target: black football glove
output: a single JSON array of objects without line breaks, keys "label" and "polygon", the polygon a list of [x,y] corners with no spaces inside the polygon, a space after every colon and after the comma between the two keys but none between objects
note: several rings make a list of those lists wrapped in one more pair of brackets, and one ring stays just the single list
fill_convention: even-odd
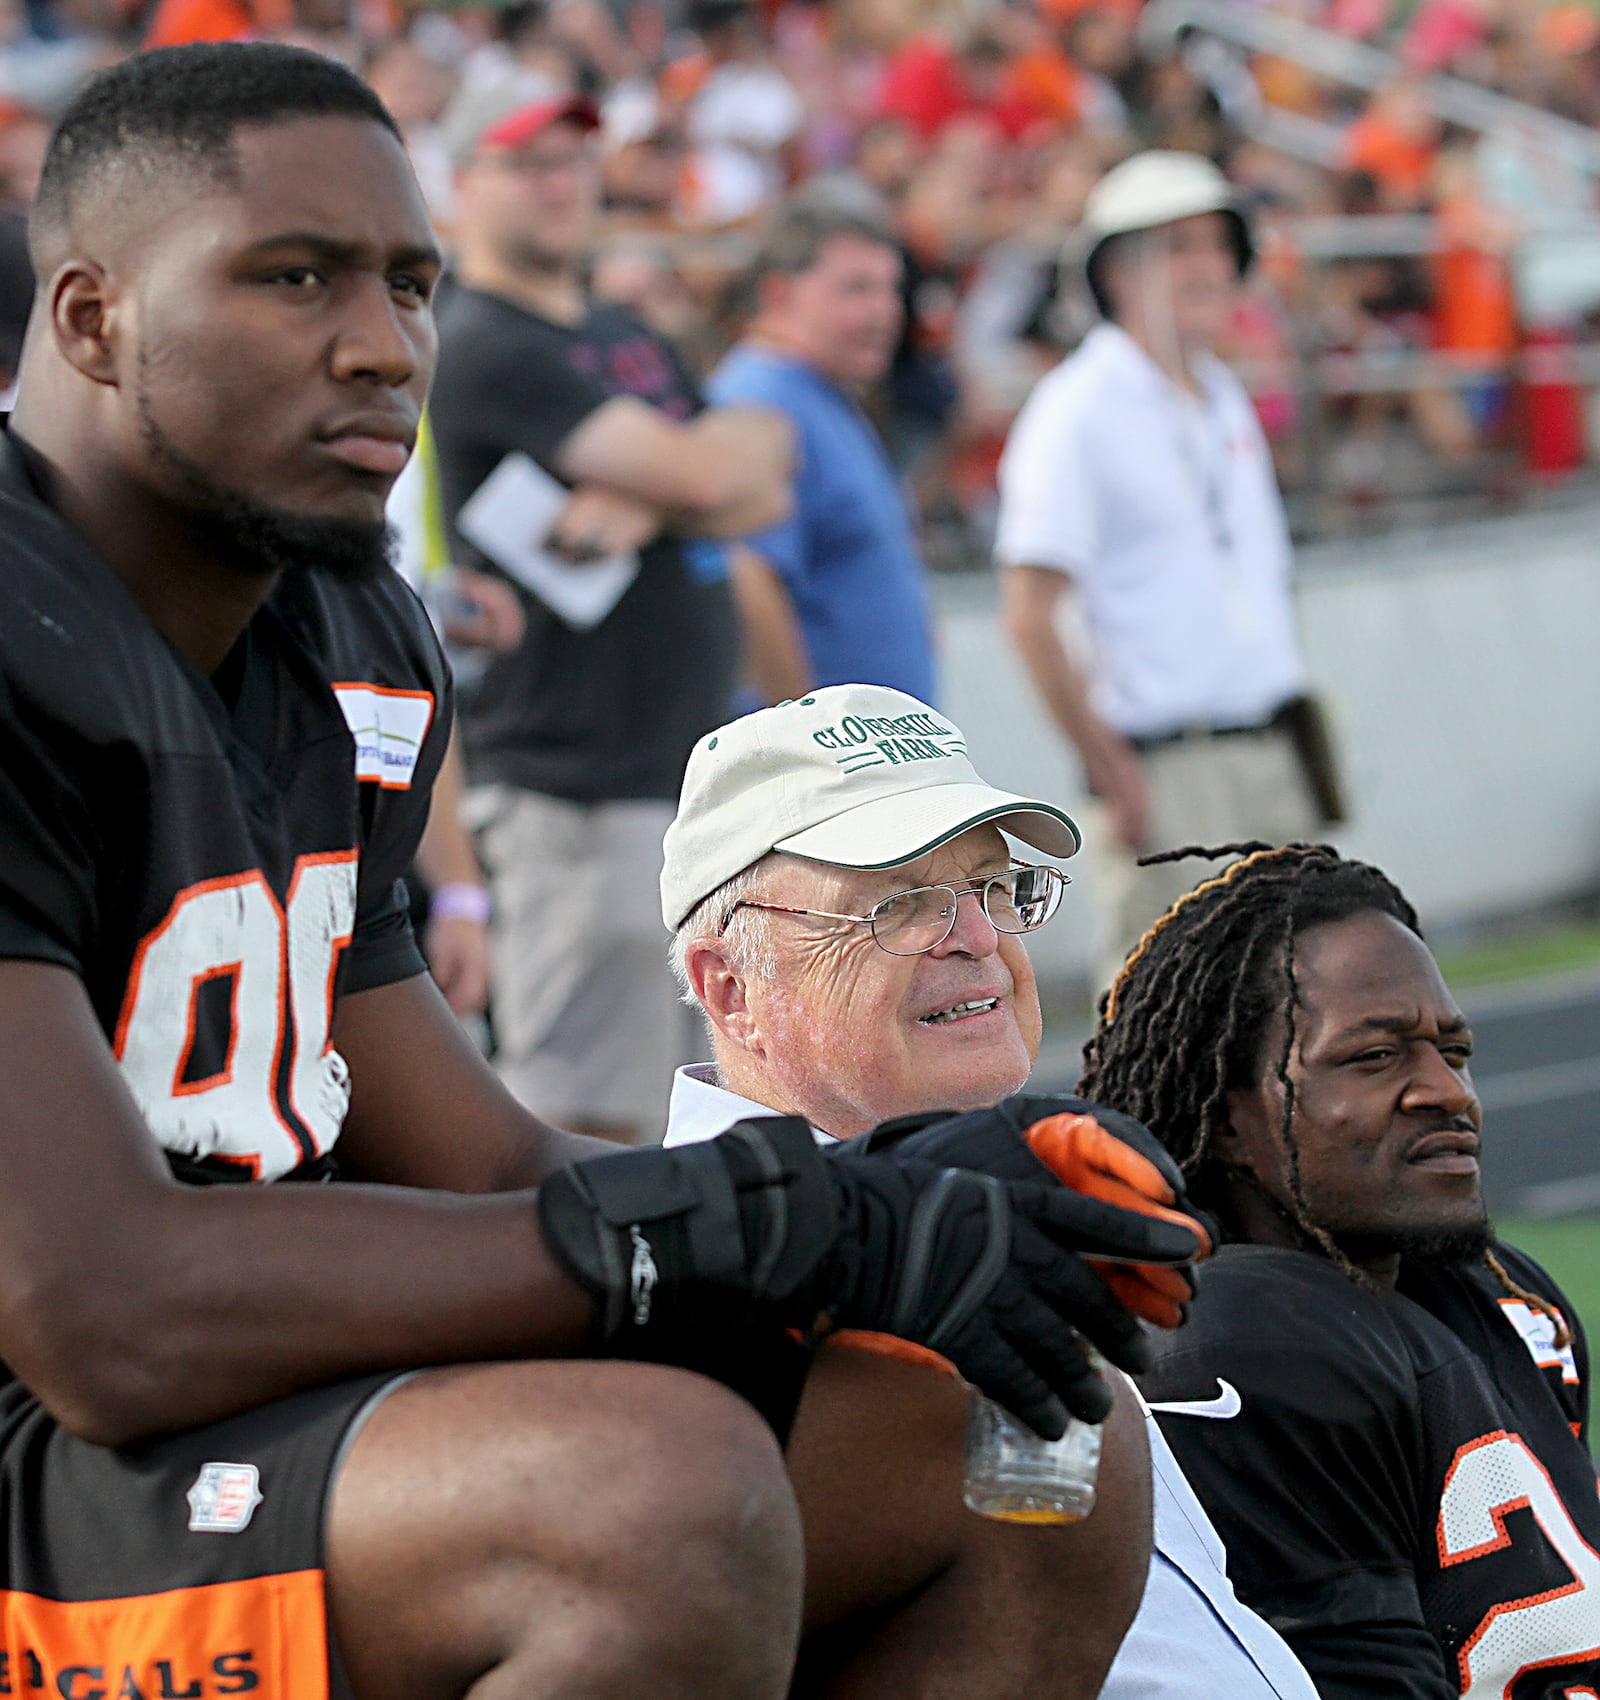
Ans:
[{"label": "black football glove", "polygon": [[1200,1253],[1191,1230],[1073,1194],[1045,1173],[1041,1184],[1011,1183],[902,1156],[842,1146],[820,1153],[806,1124],[794,1117],[744,1121],[716,1140],[668,1149],[621,1153],[577,1164],[551,1178],[540,1192],[540,1212],[546,1240],[569,1273],[596,1295],[596,1343],[604,1351],[671,1358],[674,1339],[700,1335],[714,1318],[735,1331],[762,1319],[806,1330],[835,1326],[899,1334],[946,1356],[961,1373],[1045,1436],[1059,1436],[1069,1410],[1098,1422],[1109,1408],[1110,1395],[1084,1359],[1074,1328],[1125,1368],[1144,1368],[1146,1352],[1136,1322],[1073,1253],[1083,1251],[1148,1263],[1182,1265]]},{"label": "black football glove", "polygon": [[[857,1142],[871,1151],[893,1150],[905,1156],[990,1173],[1007,1180],[1042,1181],[1049,1174],[1075,1192],[1145,1214],[1192,1223],[1203,1238],[1201,1256],[1209,1255],[1219,1236],[1216,1224],[1189,1200],[1181,1170],[1159,1141],[1134,1117],[1073,1095],[1021,1094],[983,1110],[960,1115],[928,1113],[885,1122]],[[1180,1326],[1194,1291],[1187,1272],[1164,1265],[1133,1266],[1102,1257],[1088,1260],[1124,1304],[1149,1323],[1168,1329]]]},{"label": "black football glove", "polygon": [[832,1255],[845,1280],[829,1311],[838,1325],[891,1333],[927,1346],[952,1362],[962,1375],[1041,1434],[1054,1438],[1063,1431],[1068,1413],[1098,1423],[1110,1410],[1113,1395],[1089,1361],[1078,1336],[1090,1341],[1114,1364],[1135,1373],[1149,1366],[1148,1347],[1138,1322],[1082,1260],[1094,1254],[1165,1265],[1185,1265],[1201,1252],[1194,1231],[1073,1193],[1046,1173],[1036,1182],[1008,1181],[972,1170],[935,1167],[914,1157],[876,1154],[844,1146],[829,1153],[845,1205],[845,1228]]},{"label": "black football glove", "polygon": [[1185,1180],[1174,1158],[1136,1118],[1072,1094],[1020,1094],[1011,1096],[988,1108],[970,1112],[932,1111],[885,1121],[853,1143],[869,1151],[893,1150],[950,1166],[976,1168],[1008,1180],[1039,1179],[1038,1159],[1024,1137],[1034,1125],[1061,1114],[1086,1115],[1152,1164],[1169,1186],[1182,1209],[1185,1205]]},{"label": "black football glove", "polygon": [[841,1231],[838,1201],[808,1124],[791,1116],[741,1121],[716,1139],[673,1147],[631,1150],[580,1161],[548,1178],[540,1190],[539,1211],[545,1238],[568,1273],[597,1296],[593,1343],[604,1352],[649,1344],[708,1327],[742,1328],[757,1320],[791,1322],[809,1328],[818,1307],[808,1309],[810,1285]]}]

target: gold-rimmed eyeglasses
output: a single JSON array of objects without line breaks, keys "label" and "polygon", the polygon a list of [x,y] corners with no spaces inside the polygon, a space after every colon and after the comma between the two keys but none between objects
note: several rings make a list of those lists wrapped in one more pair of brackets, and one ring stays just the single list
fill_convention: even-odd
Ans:
[{"label": "gold-rimmed eyeglasses", "polygon": [[1017,864],[1003,872],[958,882],[913,888],[885,897],[864,915],[837,913],[747,899],[734,903],[724,914],[717,930],[720,937],[739,908],[747,908],[868,925],[878,946],[890,954],[908,956],[936,949],[955,929],[959,899],[966,894],[977,897],[984,915],[997,932],[1015,935],[1033,931],[1047,922],[1056,912],[1070,877],[1055,867]]}]

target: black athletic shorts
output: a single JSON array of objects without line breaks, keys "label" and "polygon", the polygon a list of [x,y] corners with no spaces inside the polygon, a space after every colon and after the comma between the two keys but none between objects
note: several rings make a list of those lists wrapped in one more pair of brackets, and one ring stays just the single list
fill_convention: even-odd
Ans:
[{"label": "black athletic shorts", "polygon": [[329,1643],[323,1572],[325,1500],[342,1452],[366,1415],[403,1378],[387,1373],[343,1382],[279,1401],[231,1419],[125,1449],[99,1448],[67,1434],[15,1381],[0,1387],[0,1535],[6,1547],[0,1601],[0,1695],[68,1700],[207,1700],[249,1693],[261,1700],[343,1700],[349,1693]]}]

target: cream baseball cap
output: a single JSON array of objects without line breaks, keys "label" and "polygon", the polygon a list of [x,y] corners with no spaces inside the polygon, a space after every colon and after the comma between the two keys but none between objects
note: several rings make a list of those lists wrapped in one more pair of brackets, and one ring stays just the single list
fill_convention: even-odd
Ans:
[{"label": "cream baseball cap", "polygon": [[1063,859],[1077,853],[1082,838],[1068,814],[1051,804],[1002,791],[983,782],[968,757],[965,738],[950,720],[909,695],[883,687],[853,684],[821,688],[811,695],[745,716],[700,739],[689,757],[676,817],[665,833],[661,891],[663,920],[671,930],[720,885],[773,850],[852,869],[885,869],[916,859],[974,826],[991,822],[1037,850]]}]

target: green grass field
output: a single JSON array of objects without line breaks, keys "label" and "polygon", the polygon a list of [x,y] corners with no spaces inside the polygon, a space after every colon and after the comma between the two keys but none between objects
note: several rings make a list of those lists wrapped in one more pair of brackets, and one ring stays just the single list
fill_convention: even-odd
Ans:
[{"label": "green grass field", "polygon": [[1587,921],[1534,929],[1501,938],[1493,938],[1437,952],[1445,982],[1455,988],[1501,983],[1549,974],[1575,973],[1600,968],[1600,924]]}]

